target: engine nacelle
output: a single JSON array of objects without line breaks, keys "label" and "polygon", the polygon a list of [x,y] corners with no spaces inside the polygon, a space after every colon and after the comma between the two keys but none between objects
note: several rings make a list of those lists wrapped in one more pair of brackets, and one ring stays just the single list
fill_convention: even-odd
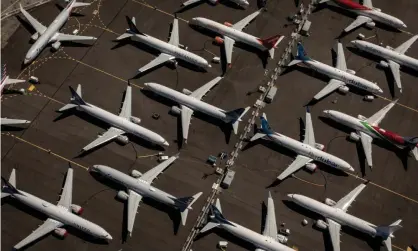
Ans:
[{"label": "engine nacelle", "polygon": [[131,172],[131,176],[135,178],[138,178],[142,176],[142,173],[136,170],[132,170]]},{"label": "engine nacelle", "polygon": [[353,132],[349,135],[350,140],[357,142],[360,140],[360,137],[357,133]]},{"label": "engine nacelle", "polygon": [[141,121],[142,120],[137,117],[131,116],[130,119],[131,122],[136,124],[140,124]]},{"label": "engine nacelle", "polygon": [[170,113],[177,116],[181,114],[181,110],[180,108],[176,106],[172,106],[171,111],[170,109]]},{"label": "engine nacelle", "polygon": [[224,41],[221,37],[217,36],[215,38],[215,43],[219,45],[221,45],[225,42]]},{"label": "engine nacelle", "polygon": [[376,24],[374,23],[376,22],[368,22],[367,24],[366,22],[366,27],[370,29],[374,28]]},{"label": "engine nacelle", "polygon": [[182,93],[186,95],[190,95],[192,92],[189,90],[185,88],[182,90]]},{"label": "engine nacelle", "polygon": [[313,163],[308,163],[304,166],[311,172],[313,172],[317,169],[317,165]]},{"label": "engine nacelle", "polygon": [[212,4],[217,4],[219,0],[210,0],[208,1]]},{"label": "engine nacelle", "polygon": [[326,230],[328,227],[328,226],[325,222],[321,220],[317,220],[315,223],[315,226],[320,229],[322,230]]},{"label": "engine nacelle", "polygon": [[365,120],[368,119],[364,116],[359,114],[357,117],[359,120]]},{"label": "engine nacelle", "polygon": [[388,68],[389,66],[389,65],[386,61],[382,60],[379,62],[379,66],[383,68]]},{"label": "engine nacelle", "polygon": [[228,22],[224,22],[224,25],[228,27],[232,27],[233,25],[232,24]]},{"label": "engine nacelle", "polygon": [[370,101],[369,102],[374,100],[375,97],[372,95],[366,95],[365,97],[364,95],[364,100],[366,101]]},{"label": "engine nacelle", "polygon": [[173,59],[174,60],[170,60],[169,62],[172,68],[173,67],[175,70],[177,68],[178,62],[177,61]]},{"label": "engine nacelle", "polygon": [[337,204],[336,203],[334,200],[327,198],[325,200],[325,204],[329,206],[333,206]]},{"label": "engine nacelle", "polygon": [[57,228],[54,230],[54,234],[59,237],[63,239],[64,238],[68,235],[68,233],[66,229],[62,228]]},{"label": "engine nacelle", "polygon": [[279,234],[277,234],[276,239],[277,241],[283,244],[286,244],[288,242],[288,238],[283,235]]},{"label": "engine nacelle", "polygon": [[81,206],[74,204],[73,203],[70,207],[72,212],[75,214],[80,215],[82,214],[84,210]]},{"label": "engine nacelle", "polygon": [[347,86],[340,86],[338,89],[339,92],[343,94],[345,94],[349,92],[349,87]]},{"label": "engine nacelle", "polygon": [[379,8],[373,8],[373,10],[380,12],[381,12],[381,9]]},{"label": "engine nacelle", "polygon": [[324,145],[319,143],[315,143],[315,148],[322,151],[325,147]]},{"label": "engine nacelle", "polygon": [[346,72],[351,74],[353,75],[357,74],[355,73],[357,72],[351,69],[347,69]]},{"label": "engine nacelle", "polygon": [[35,33],[31,36],[31,38],[34,42],[35,41],[39,38],[39,33],[37,32]]},{"label": "engine nacelle", "polygon": [[60,48],[61,43],[58,41],[56,41],[56,42],[52,44],[52,48],[56,51]]},{"label": "engine nacelle", "polygon": [[392,50],[394,50],[394,48],[388,45],[387,44],[386,48]]},{"label": "engine nacelle", "polygon": [[121,135],[117,137],[116,140],[118,143],[125,145],[129,143],[129,138],[127,136]]},{"label": "engine nacelle", "polygon": [[118,192],[116,198],[117,196],[117,199],[124,201],[126,201],[129,197],[129,196],[126,192],[121,190],[121,191]]}]

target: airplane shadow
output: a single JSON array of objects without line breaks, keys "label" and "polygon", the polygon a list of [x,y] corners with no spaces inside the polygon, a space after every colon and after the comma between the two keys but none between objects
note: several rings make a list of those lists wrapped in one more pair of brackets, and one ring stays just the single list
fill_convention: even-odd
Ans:
[{"label": "airplane shadow", "polygon": [[[14,126],[12,125],[1,125],[1,131],[4,132],[2,131],[16,132],[21,131],[26,129],[27,126],[23,125],[19,126],[19,125]],[[25,126],[24,127],[20,127],[22,126]],[[25,124],[28,125],[30,124]]]}]

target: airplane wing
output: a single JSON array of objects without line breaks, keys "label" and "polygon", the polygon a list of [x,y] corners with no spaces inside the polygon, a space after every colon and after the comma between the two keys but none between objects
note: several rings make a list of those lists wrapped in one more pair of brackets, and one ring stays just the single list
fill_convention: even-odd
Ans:
[{"label": "airplane wing", "polygon": [[327,218],[326,220],[328,224],[328,228],[332,244],[333,248],[333,251],[340,251],[340,235],[341,225],[338,223],[332,220]]},{"label": "airplane wing", "polygon": [[338,208],[346,212],[348,208],[356,198],[362,191],[366,186],[365,184],[361,184],[358,186],[348,194],[342,198],[332,207],[337,208]]},{"label": "airplane wing", "polygon": [[393,101],[386,106],[370,117],[365,121],[372,125],[379,125],[379,124],[394,105],[396,104],[397,100]]},{"label": "airplane wing", "polygon": [[308,109],[307,113],[306,111],[305,126],[305,132],[304,139],[303,143],[313,146],[315,146],[315,140],[313,126],[312,121],[311,114]]},{"label": "airplane wing", "polygon": [[416,35],[414,36],[396,48],[394,50],[399,53],[403,54],[407,53],[406,52],[414,42],[418,39],[418,35]]},{"label": "airplane wing", "polygon": [[233,25],[232,28],[233,28],[240,31],[244,29],[249,23],[261,13],[261,9],[249,15],[243,19]]},{"label": "airplane wing", "polygon": [[57,205],[64,207],[68,209],[69,209],[72,203],[72,199],[73,181],[73,169],[71,168],[69,168],[67,172],[67,173],[64,186],[59,200]]},{"label": "airplane wing", "polygon": [[267,205],[267,212],[264,230],[263,229],[263,234],[264,236],[268,236],[274,239],[277,239],[277,226],[276,222],[275,211],[274,202],[271,196],[270,191],[269,194]]},{"label": "airplane wing", "polygon": [[313,97],[315,100],[319,100],[333,92],[342,86],[345,86],[345,83],[339,80],[333,79],[331,79],[327,85]]},{"label": "airplane wing", "polygon": [[371,18],[363,16],[358,16],[349,26],[344,29],[345,32],[348,32],[366,23],[374,21]]},{"label": "airplane wing", "polygon": [[402,88],[400,76],[400,65],[397,63],[391,60],[388,60],[389,66],[393,76],[396,84],[397,86],[400,90],[400,92],[402,92]]},{"label": "airplane wing", "polygon": [[372,144],[373,138],[367,134],[362,132],[359,132],[362,145],[366,159],[367,162],[370,167],[372,167]]},{"label": "airplane wing", "polygon": [[108,142],[125,133],[124,131],[114,127],[110,127],[105,133],[100,136],[95,140],[83,148],[83,151],[88,151],[98,146]]},{"label": "airplane wing", "polygon": [[232,60],[232,54],[235,41],[231,38],[230,37],[224,36],[224,45],[225,53],[227,64],[231,64]]},{"label": "airplane wing", "polygon": [[59,33],[56,33],[51,39],[49,42],[60,41],[80,41],[91,40],[95,40],[98,38],[91,36],[82,36]]},{"label": "airplane wing", "polygon": [[290,166],[278,176],[277,179],[282,180],[293,173],[302,168],[308,163],[312,161],[313,160],[309,158],[301,155],[298,155],[294,161],[290,164]]},{"label": "airplane wing", "polygon": [[1,118],[1,120],[0,124],[3,125],[11,125],[24,124],[28,124],[31,122],[27,120],[17,119]]},{"label": "airplane wing", "polygon": [[39,239],[53,231],[57,228],[62,227],[64,224],[58,221],[48,218],[45,222],[24,239],[14,246],[14,249],[17,250]]},{"label": "airplane wing", "polygon": [[203,1],[201,0],[189,0],[183,3],[182,4],[183,7],[196,3],[200,1]]},{"label": "airplane wing", "polygon": [[148,70],[164,63],[170,60],[176,59],[175,58],[175,57],[171,55],[163,53],[162,52],[159,56],[146,65],[142,67],[137,71],[142,72],[148,71]]},{"label": "airplane wing", "polygon": [[188,136],[189,129],[191,118],[193,114],[194,111],[191,109],[183,105],[180,105],[181,111],[181,121],[182,129],[183,139],[187,140]]},{"label": "airplane wing", "polygon": [[129,85],[126,90],[124,99],[120,114],[118,115],[126,119],[130,119],[132,111],[132,87]]},{"label": "airplane wing", "polygon": [[6,85],[8,85],[13,84],[26,82],[26,80],[16,79],[11,79],[7,77],[3,84]]},{"label": "airplane wing", "polygon": [[216,78],[207,83],[194,91],[194,92],[191,93],[190,96],[195,98],[201,100],[203,96],[213,88],[222,78],[223,77],[216,77]]},{"label": "airplane wing", "polygon": [[170,44],[171,44],[178,47],[179,45],[179,33],[178,20],[176,17],[173,22],[172,27],[169,43]]},{"label": "airplane wing", "polygon": [[133,229],[133,227],[139,204],[141,202],[142,198],[143,197],[139,194],[131,190],[128,191],[129,195],[127,205],[128,209],[127,210],[127,229],[130,234],[132,233]]},{"label": "airplane wing", "polygon": [[43,34],[47,27],[46,27],[39,22],[33,17],[25,10],[23,8],[21,4],[20,5],[20,9],[22,13],[32,26],[39,34]]},{"label": "airplane wing", "polygon": [[369,8],[373,8],[372,1],[373,0],[363,0],[362,5]]},{"label": "airplane wing", "polygon": [[345,56],[343,47],[341,43],[338,43],[337,46],[337,57],[336,68],[341,70],[343,71],[347,71],[347,68]]},{"label": "airplane wing", "polygon": [[179,158],[179,156],[178,154],[171,157],[158,165],[145,173],[140,177],[140,179],[147,182],[151,184],[156,177],[160,174],[172,163],[177,159]]}]

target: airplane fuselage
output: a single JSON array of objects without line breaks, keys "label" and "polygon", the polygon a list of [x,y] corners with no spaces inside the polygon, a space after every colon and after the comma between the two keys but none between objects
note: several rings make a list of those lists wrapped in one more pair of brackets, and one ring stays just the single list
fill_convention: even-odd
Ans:
[{"label": "airplane fuselage", "polygon": [[312,59],[308,60],[302,62],[312,69],[325,75],[333,79],[339,80],[347,84],[367,91],[371,93],[382,93],[382,91],[378,85],[372,82],[357,76],[350,73],[328,65]]},{"label": "airplane fuselage", "polygon": [[163,146],[163,145],[167,145],[167,141],[163,137],[156,133],[150,130],[136,124],[127,119],[121,117],[111,113],[98,107],[91,104],[85,105],[80,105],[76,108],[81,110],[100,120],[105,122],[128,133],[132,134],[138,137],[146,140],[155,144]]},{"label": "airplane fuselage", "polygon": [[39,198],[23,191],[19,191],[21,194],[16,193],[11,196],[26,205],[46,215],[51,218],[60,222],[64,224],[75,228],[91,235],[97,238],[106,239],[111,236],[101,227],[96,224],[86,220],[74,214],[66,208],[59,206],[57,206]]},{"label": "airplane fuselage", "polygon": [[132,37],[132,39],[145,44],[161,52],[174,56],[174,57],[190,63],[205,69],[209,67],[209,63],[203,58],[193,53],[166,42],[163,41],[148,35],[135,34]]}]

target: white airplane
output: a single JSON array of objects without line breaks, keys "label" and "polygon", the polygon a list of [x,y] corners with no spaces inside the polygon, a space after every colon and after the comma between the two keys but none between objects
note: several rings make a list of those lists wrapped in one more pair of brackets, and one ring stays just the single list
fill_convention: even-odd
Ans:
[{"label": "white airplane", "polygon": [[[249,7],[249,2],[246,0],[228,0],[226,1],[232,2],[244,9],[247,9],[248,5]],[[180,6],[185,7],[194,4],[198,2],[202,1],[204,0],[189,0],[185,2]],[[218,0],[207,0],[212,4],[216,4],[220,1]]]},{"label": "white airplane", "polygon": [[280,239],[285,241],[281,241],[285,243],[288,239],[278,234],[275,213],[274,202],[269,191],[267,207],[267,212],[265,224],[264,229],[262,234],[260,234],[236,223],[228,220],[223,216],[219,199],[216,200],[216,205],[211,205],[209,218],[210,220],[200,232],[203,233],[215,227],[218,227],[234,235],[251,243],[255,246],[257,251],[292,251],[295,250],[279,242]]},{"label": "white airplane", "polygon": [[402,93],[402,89],[400,75],[400,65],[405,66],[418,71],[418,60],[414,58],[405,55],[406,52],[410,47],[417,39],[418,35],[416,35],[411,38],[396,48],[395,49],[388,46],[386,48],[366,41],[355,40],[351,42],[353,45],[359,49],[383,58],[386,59],[381,61],[379,65],[385,68],[389,67],[393,75],[395,82]]},{"label": "white airplane", "polygon": [[393,233],[402,227],[400,224],[402,220],[398,220],[388,226],[377,226],[347,213],[347,211],[351,204],[366,186],[365,184],[361,184],[348,194],[337,202],[327,198],[324,204],[318,201],[302,195],[296,194],[288,194],[288,197],[297,204],[309,210],[317,213],[325,218],[326,222],[319,220],[316,221],[316,226],[321,229],[328,229],[330,235],[333,248],[334,251],[340,251],[340,234],[341,226],[347,226],[367,234],[373,237],[381,238],[388,251],[392,250],[391,238],[394,238]]},{"label": "white airplane", "polygon": [[72,204],[73,173],[73,169],[69,167],[66,177],[64,186],[60,198],[57,205],[52,204],[26,192],[16,189],[16,176],[15,169],[13,169],[8,181],[2,177],[5,184],[2,188],[2,199],[9,196],[45,215],[49,218],[28,236],[13,247],[16,250],[22,248],[35,241],[52,232],[56,235],[62,238],[68,235],[67,230],[63,227],[67,225],[99,239],[103,239],[108,241],[112,240],[112,236],[101,227],[79,216],[84,210],[78,205]]},{"label": "white airplane", "polygon": [[[302,63],[315,71],[317,71],[329,77],[330,79],[329,83],[319,92],[314,96],[313,100],[319,100],[337,90],[345,95],[349,90],[349,85],[362,89],[373,94],[382,93],[384,92],[382,90],[377,84],[355,75],[355,71],[348,69],[347,68],[345,57],[342,45],[341,43],[338,43],[337,48],[337,59],[336,66],[334,67],[328,65],[317,61],[308,57],[301,43],[299,41],[297,48],[297,54],[296,58],[289,63],[288,66],[289,67],[293,65]],[[369,100],[375,97],[368,95]]]},{"label": "white airplane", "polygon": [[123,191],[118,192],[117,197],[122,200],[127,201],[127,229],[130,235],[132,235],[133,227],[139,204],[143,197],[150,198],[179,210],[181,214],[182,224],[185,225],[186,223],[188,212],[195,201],[201,196],[202,192],[197,193],[194,196],[178,198],[152,186],[153,181],[164,171],[168,168],[168,166],[176,160],[179,156],[175,155],[143,174],[136,170],[132,171],[130,176],[110,167],[102,165],[95,165],[89,168],[89,172],[95,172],[124,186],[127,192]]},{"label": "white airplane", "polygon": [[238,125],[242,118],[250,108],[250,107],[234,109],[236,110],[226,111],[212,105],[206,103],[200,100],[222,79],[222,77],[218,77],[192,92],[186,89],[183,89],[183,93],[177,91],[156,83],[145,83],[145,88],[166,98],[174,101],[178,103],[180,107],[174,106],[170,109],[172,113],[181,116],[182,133],[184,141],[187,142],[190,122],[194,111],[197,111],[221,120],[225,123],[231,123],[235,134],[238,132]]},{"label": "white airplane", "polygon": [[76,92],[72,87],[69,87],[72,95],[71,102],[57,111],[62,112],[74,108],[83,111],[96,118],[112,126],[109,129],[92,142],[82,149],[84,151],[88,151],[103,144],[115,139],[121,144],[125,144],[129,143],[129,138],[123,134],[127,133],[132,134],[138,137],[160,146],[169,146],[169,144],[163,137],[156,133],[139,125],[141,120],[139,118],[132,116],[132,88],[129,84],[126,90],[125,97],[121,111],[118,116],[84,101],[81,96],[81,85],[78,85]]},{"label": "white airplane", "polygon": [[273,131],[272,130],[268,123],[265,112],[261,117],[261,132],[256,133],[249,141],[254,141],[262,138],[265,139],[270,140],[275,143],[293,151],[297,153],[296,159],[292,162],[288,168],[276,178],[281,181],[293,173],[304,167],[311,171],[316,171],[317,165],[311,162],[317,161],[337,169],[344,171],[354,171],[353,167],[345,161],[329,153],[323,151],[324,145],[315,142],[312,120],[310,112],[308,107],[306,114],[305,124],[305,133],[303,142],[298,141],[286,136]]},{"label": "white airplane", "polygon": [[32,122],[28,120],[17,119],[3,118],[1,118],[1,119],[0,125],[4,125],[6,126],[11,125],[24,124],[28,124]]},{"label": "white airplane", "polygon": [[174,19],[171,33],[170,38],[168,42],[163,41],[141,32],[140,32],[136,26],[135,18],[129,19],[129,17],[126,17],[129,27],[126,32],[117,38],[118,41],[123,39],[130,38],[135,41],[143,43],[151,47],[156,49],[162,53],[149,63],[138,70],[139,73],[142,73],[167,62],[171,63],[175,67],[177,67],[177,59],[185,61],[189,63],[197,66],[205,70],[209,67],[210,69],[211,65],[205,59],[195,54],[184,49],[183,50],[184,46],[179,43],[179,34],[178,19]]},{"label": "white airplane", "polygon": [[261,13],[262,8],[246,17],[237,23],[233,24],[226,22],[223,24],[201,17],[193,18],[188,24],[204,28],[212,31],[222,35],[222,39],[220,36],[215,37],[215,42],[219,44],[224,44],[225,53],[227,64],[231,67],[233,49],[235,42],[239,42],[257,48],[262,51],[268,51],[271,58],[274,58],[274,50],[280,42],[285,36],[280,35],[276,35],[265,39],[258,38],[242,31],[247,25]]},{"label": "white airplane", "polygon": [[375,22],[379,22],[397,29],[401,29],[407,27],[401,20],[397,18],[382,12],[381,13],[381,9],[373,7],[371,0],[363,0],[363,4],[358,3],[351,0],[320,0],[319,3],[329,2],[330,1],[336,4],[337,6],[354,13],[358,15],[355,21],[352,22],[349,26],[344,29],[344,32],[348,32],[364,24],[369,28],[375,27]]},{"label": "white airplane", "polygon": [[20,9],[22,13],[31,25],[37,32],[31,36],[32,40],[36,41],[31,47],[27,53],[24,60],[24,64],[27,64],[34,60],[47,45],[47,44],[52,43],[52,47],[56,50],[58,50],[60,46],[62,41],[77,41],[92,40],[96,40],[97,38],[90,36],[81,36],[65,34],[58,32],[61,28],[67,21],[70,15],[73,8],[78,7],[87,6],[91,3],[84,3],[76,2],[76,0],[72,0],[62,11],[48,27],[46,27],[39,22],[26,11],[23,8],[20,4]]},{"label": "white airplane", "polygon": [[380,110],[369,118],[360,115],[356,118],[338,111],[328,110],[323,111],[327,117],[356,131],[351,133],[349,137],[355,142],[361,141],[367,162],[370,168],[372,167],[372,143],[373,139],[384,140],[382,141],[388,142],[400,149],[406,149],[418,160],[418,137],[403,137],[395,133],[379,127],[379,123],[383,120],[386,115],[398,100],[395,100]]}]

